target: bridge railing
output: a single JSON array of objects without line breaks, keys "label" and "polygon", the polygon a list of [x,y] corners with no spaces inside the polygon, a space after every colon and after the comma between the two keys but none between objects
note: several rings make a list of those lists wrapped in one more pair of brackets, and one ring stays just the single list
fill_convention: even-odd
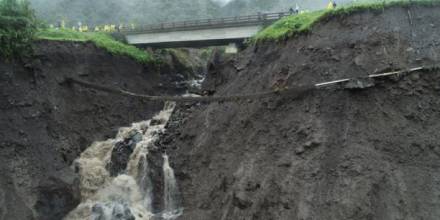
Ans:
[{"label": "bridge railing", "polygon": [[152,33],[157,32],[180,31],[186,30],[205,29],[211,28],[230,27],[234,27],[257,24],[269,24],[286,16],[291,15],[291,13],[287,12],[281,12],[277,13],[263,13],[255,15],[241,16],[210,19],[191,20],[176,22],[163,23],[159,24],[145,25],[138,26],[134,28],[127,27],[120,29],[121,32],[128,33]]}]

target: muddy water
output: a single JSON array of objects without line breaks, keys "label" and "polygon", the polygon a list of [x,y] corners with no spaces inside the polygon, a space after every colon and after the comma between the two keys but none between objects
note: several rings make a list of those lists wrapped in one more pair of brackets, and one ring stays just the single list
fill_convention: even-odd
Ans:
[{"label": "muddy water", "polygon": [[[148,163],[140,164],[145,161],[150,149],[155,148],[154,143],[158,139],[160,134],[165,131],[165,126],[175,106],[175,103],[166,103],[163,110],[150,120],[132,124],[132,127],[121,128],[115,138],[100,142],[96,142],[85,151],[74,163],[74,168],[80,175],[81,204],[64,218],[66,220],[82,220],[86,219],[99,220],[144,220],[161,219],[168,220],[175,219],[183,212],[178,203],[180,196],[173,170],[170,165],[167,154],[163,154],[163,171],[164,175],[163,180],[164,188],[163,197],[164,209],[158,214],[153,213],[152,204],[153,193],[151,180]],[[131,138],[136,144],[130,157],[125,171],[112,178],[107,168],[110,163],[115,144],[128,138]]]}]

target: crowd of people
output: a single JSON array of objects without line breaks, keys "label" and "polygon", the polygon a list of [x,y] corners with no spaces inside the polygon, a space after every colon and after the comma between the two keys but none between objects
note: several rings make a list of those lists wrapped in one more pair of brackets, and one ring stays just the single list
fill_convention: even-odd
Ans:
[{"label": "crowd of people", "polygon": [[87,25],[82,24],[82,22],[78,22],[78,24],[70,27],[67,27],[65,21],[63,20],[54,25],[52,24],[48,27],[55,29],[69,29],[73,31],[84,32],[94,31],[95,32],[116,32],[120,31],[124,29],[130,29],[134,30],[135,28],[135,24],[130,24],[126,25],[122,24],[116,25],[113,24],[99,25],[92,27],[90,27]]},{"label": "crowd of people", "polygon": [[[64,20],[59,21],[56,25],[49,25],[50,28],[61,29],[70,29],[74,31],[83,32],[87,32],[91,31],[98,32],[118,32],[125,29],[129,29],[134,30],[135,28],[135,24],[123,25],[125,24],[113,25],[115,24],[99,25],[95,26],[92,28],[87,25],[83,25],[82,22],[78,22],[78,24],[69,28],[66,27],[66,24]],[[289,9],[289,13],[293,15],[304,13],[305,11],[300,10],[300,7],[297,3],[296,6]],[[332,0],[327,4],[327,9],[333,9],[337,7],[336,1]]]}]

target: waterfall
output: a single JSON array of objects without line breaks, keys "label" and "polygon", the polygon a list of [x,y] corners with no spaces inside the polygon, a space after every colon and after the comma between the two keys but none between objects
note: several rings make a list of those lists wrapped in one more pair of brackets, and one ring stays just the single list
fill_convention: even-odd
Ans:
[{"label": "waterfall", "polygon": [[[153,182],[149,174],[152,168],[148,164],[147,158],[151,150],[157,150],[155,144],[161,133],[165,132],[165,127],[176,104],[167,102],[163,110],[150,120],[132,124],[131,128],[120,128],[116,138],[94,143],[74,162],[73,167],[80,177],[81,204],[63,219],[68,220],[150,220],[154,219],[173,220],[182,214],[179,199],[179,192],[173,170],[170,166],[168,156],[164,153],[162,166],[163,178],[163,210],[158,214],[153,212],[152,203],[153,193]],[[120,153],[116,145],[125,150],[130,147],[131,154],[125,164],[112,164],[112,154],[115,150]],[[114,176],[108,169],[113,166],[119,168],[123,167],[122,172],[117,169],[112,173],[117,172]]]},{"label": "waterfall", "polygon": [[174,171],[171,167],[169,163],[169,160],[168,155],[164,154],[163,156],[164,160],[163,166],[164,180],[164,211],[162,215],[163,219],[171,219],[169,220],[175,219],[179,216],[180,216],[182,211],[179,207],[179,191],[177,185],[176,179],[175,178]]}]

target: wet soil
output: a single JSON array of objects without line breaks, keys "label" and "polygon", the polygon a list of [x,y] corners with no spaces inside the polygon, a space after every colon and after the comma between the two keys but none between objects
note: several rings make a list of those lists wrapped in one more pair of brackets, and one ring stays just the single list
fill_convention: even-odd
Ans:
[{"label": "wet soil", "polygon": [[[433,70],[374,82],[375,86],[359,90],[350,90],[333,87],[314,91],[297,98],[282,97],[271,99],[180,106],[175,113],[163,140],[172,162],[183,196],[184,215],[179,219],[196,220],[219,219],[225,220],[250,219],[272,220],[353,219],[424,219],[435,220],[440,218],[440,101],[439,70]],[[438,65],[440,60],[440,19],[439,8],[412,7],[408,8],[391,8],[379,13],[365,12],[324,22],[316,26],[311,33],[278,43],[262,43],[248,48],[232,59],[222,61],[210,67],[205,89],[220,95],[242,94],[272,90],[275,82],[281,79],[291,87],[406,68],[422,66]]]},{"label": "wet soil", "polygon": [[69,166],[80,153],[94,141],[104,140],[115,135],[119,127],[128,126],[133,122],[149,119],[163,107],[163,103],[142,101],[137,99],[124,98],[63,83],[65,77],[75,77],[92,82],[147,94],[172,94],[179,92],[181,88],[174,87],[173,75],[165,72],[161,75],[155,66],[139,64],[127,57],[114,56],[90,43],[42,41],[35,44],[35,56],[23,62],[0,60],[0,205],[0,219],[9,219],[26,220],[30,219],[59,220],[77,205],[79,201],[77,185],[77,176]]}]

